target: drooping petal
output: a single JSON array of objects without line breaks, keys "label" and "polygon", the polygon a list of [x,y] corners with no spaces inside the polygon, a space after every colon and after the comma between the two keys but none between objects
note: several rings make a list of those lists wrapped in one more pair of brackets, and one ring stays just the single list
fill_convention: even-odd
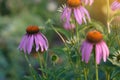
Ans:
[{"label": "drooping petal", "polygon": [[[86,19],[88,19],[88,21],[90,21],[90,16],[87,10],[83,7],[82,6],[79,7],[74,9],[74,15],[77,22],[80,24],[82,24],[82,23],[84,21],[85,23],[88,23],[86,22]],[[82,20],[84,20],[82,21]]]},{"label": "drooping petal", "polygon": [[69,14],[66,16],[66,21],[70,21],[71,14],[72,10],[70,9],[69,8],[67,13]]},{"label": "drooping petal", "polygon": [[84,10],[83,11],[82,7],[80,7],[80,10],[82,18],[83,19],[85,23],[87,23],[86,20],[86,18]]},{"label": "drooping petal", "polygon": [[84,41],[82,45],[81,51],[82,53],[82,61],[86,60],[85,61],[87,64],[90,58],[90,55],[92,51],[93,47],[93,44],[86,41]]},{"label": "drooping petal", "polygon": [[41,35],[37,34],[37,36],[36,36],[38,40],[38,42],[40,46],[42,53],[44,51],[44,47],[42,42],[41,39],[42,41]]},{"label": "drooping petal", "polygon": [[87,17],[90,22],[90,16],[88,11],[83,7],[81,7],[82,10]]},{"label": "drooping petal", "polygon": [[64,9],[61,16],[61,20],[65,20],[64,19],[67,13],[67,8],[64,8]]},{"label": "drooping petal", "polygon": [[92,51],[93,47],[93,44],[89,43],[87,43],[86,49],[85,53],[86,53],[85,57],[85,61],[87,64],[90,58],[90,55]]},{"label": "drooping petal", "polygon": [[26,35],[24,35],[18,47],[19,50],[22,51],[23,47],[24,44],[26,39]]},{"label": "drooping petal", "polygon": [[44,43],[45,49],[46,51],[48,48],[48,41],[46,37],[41,33],[42,36],[45,44]]},{"label": "drooping petal", "polygon": [[70,8],[66,7],[63,12],[61,16],[61,20],[64,21],[70,21],[70,18],[72,10]]},{"label": "drooping petal", "polygon": [[86,43],[86,41],[84,41],[81,46],[80,50],[82,54],[82,61],[86,60],[85,59],[84,54]]},{"label": "drooping petal", "polygon": [[74,10],[74,14],[76,21],[80,24],[82,24],[82,18],[81,13],[79,9],[80,8],[75,8]]},{"label": "drooping petal", "polygon": [[35,39],[36,51],[40,50],[39,49],[39,45],[40,45],[38,40],[40,39],[37,38],[37,34],[33,37],[35,37]]},{"label": "drooping petal", "polygon": [[109,50],[106,43],[103,41],[102,40],[102,44],[104,47],[105,48],[107,57],[109,56]]},{"label": "drooping petal", "polygon": [[33,43],[34,39],[34,36],[33,35],[29,35],[29,38],[27,42],[27,50],[28,54],[30,54],[32,50]]},{"label": "drooping petal", "polygon": [[43,50],[40,50],[43,52],[45,49],[46,43],[44,39],[40,33],[39,36],[39,40],[40,40],[42,44]]},{"label": "drooping petal", "polygon": [[102,54],[102,49],[100,44],[98,44],[100,43],[96,44],[95,48],[96,56],[96,60],[97,64],[99,64],[103,55]]},{"label": "drooping petal", "polygon": [[27,34],[26,33],[26,38],[24,44],[23,45],[23,49],[24,53],[27,53],[27,43],[29,39],[29,35]]},{"label": "drooping petal", "polygon": [[102,49],[103,59],[104,62],[106,62],[107,58],[107,54],[105,48],[106,47],[104,47],[102,42],[100,42],[100,45]]}]

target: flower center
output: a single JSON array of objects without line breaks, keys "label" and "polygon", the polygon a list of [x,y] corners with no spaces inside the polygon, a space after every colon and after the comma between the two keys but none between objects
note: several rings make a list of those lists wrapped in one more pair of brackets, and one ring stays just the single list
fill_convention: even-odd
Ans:
[{"label": "flower center", "polygon": [[101,41],[103,37],[101,33],[98,31],[95,30],[91,31],[87,33],[87,37],[86,37],[88,41],[93,43],[97,43]]},{"label": "flower center", "polygon": [[77,7],[81,5],[81,0],[67,0],[67,2],[68,6],[73,7]]},{"label": "flower center", "polygon": [[34,34],[39,32],[39,27],[37,26],[29,26],[26,28],[26,32],[29,34]]}]

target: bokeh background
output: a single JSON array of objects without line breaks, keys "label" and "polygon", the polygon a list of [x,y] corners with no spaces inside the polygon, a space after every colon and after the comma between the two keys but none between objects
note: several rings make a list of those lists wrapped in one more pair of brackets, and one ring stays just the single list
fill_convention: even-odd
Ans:
[{"label": "bokeh background", "polygon": [[[50,48],[61,44],[61,42],[57,35],[53,31],[49,30],[49,28],[51,25],[51,24],[55,26],[56,27],[62,28],[62,25],[59,18],[60,14],[61,13],[57,12],[58,7],[59,7],[67,1],[63,0],[0,0],[0,80],[24,80],[25,75],[27,75],[29,71],[28,68],[27,64],[25,60],[24,56],[17,48],[22,37],[25,33],[25,30],[27,26],[32,25],[37,25],[41,27],[41,30],[48,39],[49,41]],[[99,21],[106,25],[106,15],[107,11],[106,6],[106,0],[95,0],[94,4],[91,6],[86,6],[90,13],[92,19],[98,20]],[[114,1],[112,0],[110,0],[110,3]],[[114,12],[111,12],[111,16],[113,13]],[[46,29],[48,30],[45,30]]]}]

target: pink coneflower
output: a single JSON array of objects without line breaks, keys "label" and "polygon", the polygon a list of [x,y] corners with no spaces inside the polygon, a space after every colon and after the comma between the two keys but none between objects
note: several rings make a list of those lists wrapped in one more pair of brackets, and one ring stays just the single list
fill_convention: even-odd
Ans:
[{"label": "pink coneflower", "polygon": [[111,5],[111,9],[114,10],[120,9],[120,0],[115,0]]},{"label": "pink coneflower", "polygon": [[36,52],[40,51],[41,52],[46,51],[48,48],[48,42],[45,36],[40,32],[39,33],[39,29],[38,26],[28,26],[26,30],[26,33],[23,37],[20,43],[18,48],[19,48],[20,51],[24,51],[24,53],[26,53],[30,54],[32,51],[33,50],[37,51]]},{"label": "pink coneflower", "polygon": [[[74,15],[73,16],[78,23],[81,24],[83,23],[83,20],[86,24],[87,22],[86,18],[88,18],[89,22],[90,20],[90,16],[88,12],[82,5],[82,4],[81,0],[67,0],[67,5],[63,10],[61,17],[62,20],[65,24],[68,23],[70,24],[70,19],[72,15],[73,12]],[[89,0],[87,0],[87,1],[88,1]]]},{"label": "pink coneflower", "polygon": [[85,61],[87,64],[90,58],[90,54],[92,53],[92,49],[95,48],[95,53],[96,57],[95,55],[96,59],[96,62],[98,65],[103,57],[103,61],[106,62],[107,58],[109,55],[109,50],[106,44],[103,40],[103,37],[101,33],[95,30],[93,31],[88,32],[86,39],[82,44],[81,48],[82,56],[82,61]]}]

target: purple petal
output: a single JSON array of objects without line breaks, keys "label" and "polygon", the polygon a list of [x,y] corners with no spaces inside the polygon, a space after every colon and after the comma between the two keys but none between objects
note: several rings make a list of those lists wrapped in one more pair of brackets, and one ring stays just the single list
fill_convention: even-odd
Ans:
[{"label": "purple petal", "polygon": [[83,10],[87,17],[90,22],[90,16],[88,11],[83,7],[80,8]]},{"label": "purple petal", "polygon": [[40,46],[42,53],[44,50],[43,44],[41,40],[42,39],[40,34],[36,34],[38,35],[36,36],[38,40],[37,40]]},{"label": "purple petal", "polygon": [[46,37],[41,33],[41,34],[43,38],[45,49],[46,51],[48,48],[48,41]]},{"label": "purple petal", "polygon": [[39,44],[37,36],[37,33],[35,36],[35,41],[36,49],[36,53],[39,49]]},{"label": "purple petal", "polygon": [[95,48],[96,56],[96,60],[97,64],[99,64],[103,55],[102,54],[102,49],[100,44],[98,44],[100,43],[96,44]]},{"label": "purple petal", "polygon": [[84,61],[85,60],[84,55],[84,51],[86,43],[86,41],[84,41],[81,46],[80,50],[82,53],[82,61]]},{"label": "purple petal", "polygon": [[82,18],[83,19],[85,23],[87,23],[86,20],[85,14],[83,9],[80,7],[80,10]]},{"label": "purple petal", "polygon": [[66,16],[66,21],[70,21],[71,14],[72,10],[70,8],[67,13],[69,14]]},{"label": "purple petal", "polygon": [[70,18],[72,10],[70,8],[66,7],[63,12],[61,16],[62,21],[66,20],[64,21],[70,21]]},{"label": "purple petal", "polygon": [[102,49],[103,59],[104,62],[106,62],[107,56],[105,48],[102,42],[100,42],[100,45]]},{"label": "purple petal", "polygon": [[93,47],[93,44],[89,43],[88,45],[87,43],[86,50],[85,54],[86,53],[85,57],[85,61],[87,64],[90,58],[90,55],[92,51]]},{"label": "purple petal", "polygon": [[74,14],[76,21],[80,24],[82,24],[82,18],[81,13],[79,9],[80,8],[75,8],[74,10]]},{"label": "purple petal", "polygon": [[24,53],[27,53],[27,43],[29,39],[29,35],[27,34],[26,33],[26,38],[24,44],[23,45],[23,49]]},{"label": "purple petal", "polygon": [[63,21],[67,13],[67,8],[64,8],[63,12],[61,16],[61,18]]},{"label": "purple petal", "polygon": [[41,45],[42,49],[41,51],[43,52],[43,51],[48,49],[48,42],[45,36],[41,33],[39,35],[39,41],[41,42],[42,46]]},{"label": "purple petal", "polygon": [[102,42],[102,43],[106,51],[107,58],[109,55],[109,50],[106,43],[103,41]]},{"label": "purple petal", "polygon": [[48,49],[48,42],[46,38],[42,33],[38,33],[35,37],[36,50],[37,52],[39,49],[39,44],[42,52],[43,52],[43,51]]},{"label": "purple petal", "polygon": [[18,50],[19,48],[21,52],[23,48],[23,45],[26,39],[26,35],[24,35],[18,47]]},{"label": "purple petal", "polygon": [[42,46],[40,46],[44,49],[40,50],[43,52],[45,48],[46,43],[41,34],[39,34],[39,39],[42,44]]},{"label": "purple petal", "polygon": [[82,52],[82,60],[86,60],[85,61],[87,64],[90,58],[90,55],[92,51],[93,47],[93,44],[90,43],[86,41],[84,42],[83,42],[81,50]]},{"label": "purple petal", "polygon": [[32,35],[30,35],[28,40],[27,43],[26,47],[27,45],[27,50],[28,54],[30,54],[32,50],[33,43],[34,39],[34,36]]}]

